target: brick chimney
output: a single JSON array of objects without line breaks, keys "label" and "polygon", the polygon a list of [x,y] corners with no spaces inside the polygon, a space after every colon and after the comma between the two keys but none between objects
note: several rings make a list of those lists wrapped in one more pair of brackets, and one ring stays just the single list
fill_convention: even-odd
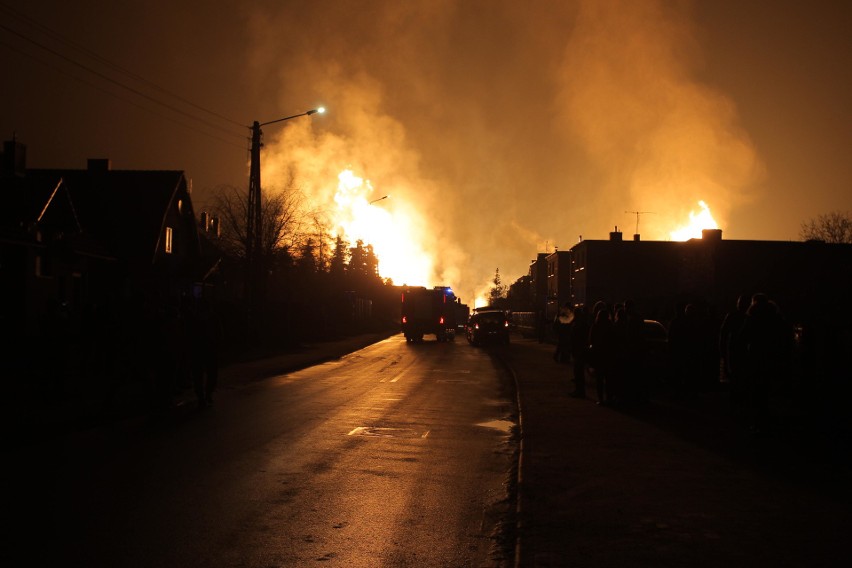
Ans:
[{"label": "brick chimney", "polygon": [[615,230],[609,234],[610,236],[610,241],[615,241],[619,242],[623,240],[622,239],[623,235],[621,231],[619,231],[617,226],[615,226]]},{"label": "brick chimney", "polygon": [[702,229],[702,240],[707,241],[722,241],[722,229]]}]

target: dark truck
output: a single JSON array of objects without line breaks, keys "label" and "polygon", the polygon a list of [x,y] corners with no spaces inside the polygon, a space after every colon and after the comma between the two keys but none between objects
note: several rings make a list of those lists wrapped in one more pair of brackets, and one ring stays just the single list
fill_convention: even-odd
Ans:
[{"label": "dark truck", "polygon": [[455,336],[460,303],[450,287],[439,286],[431,289],[423,287],[407,287],[402,290],[401,299],[401,320],[402,330],[408,342],[419,341],[423,340],[424,335],[434,334],[439,342],[452,341]]}]

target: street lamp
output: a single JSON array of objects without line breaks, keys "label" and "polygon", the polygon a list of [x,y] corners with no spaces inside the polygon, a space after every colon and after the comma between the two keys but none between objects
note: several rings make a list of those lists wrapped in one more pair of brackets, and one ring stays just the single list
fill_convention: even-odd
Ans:
[{"label": "street lamp", "polygon": [[247,277],[245,289],[247,303],[253,302],[252,292],[255,276],[260,277],[260,259],[262,247],[262,210],[260,164],[260,153],[262,132],[260,127],[304,116],[325,113],[325,107],[320,107],[302,113],[261,123],[255,120],[251,127],[250,170],[246,225],[246,255]]}]

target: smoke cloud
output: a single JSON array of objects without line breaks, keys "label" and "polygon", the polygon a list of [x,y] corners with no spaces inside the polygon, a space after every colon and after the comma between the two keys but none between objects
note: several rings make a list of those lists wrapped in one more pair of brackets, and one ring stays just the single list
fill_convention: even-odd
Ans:
[{"label": "smoke cloud", "polygon": [[290,122],[264,134],[264,187],[285,187],[291,178],[316,208],[332,210],[340,172],[347,168],[370,182],[376,197],[391,194],[380,206],[403,217],[432,259],[430,281],[407,284],[452,285],[468,304],[487,290],[497,267],[506,285],[526,272],[537,251],[569,248],[580,238],[604,238],[615,225],[633,228],[637,218],[625,211],[649,211],[639,225],[643,238],[666,239],[704,199],[723,230],[731,210],[746,203],[763,170],[751,143],[738,124],[735,106],[723,94],[696,80],[702,57],[687,1],[578,0],[573,2],[451,1],[408,2],[335,0],[285,4],[270,2],[250,19],[256,82],[250,88],[278,93],[280,109],[312,100],[329,108],[326,116]]}]

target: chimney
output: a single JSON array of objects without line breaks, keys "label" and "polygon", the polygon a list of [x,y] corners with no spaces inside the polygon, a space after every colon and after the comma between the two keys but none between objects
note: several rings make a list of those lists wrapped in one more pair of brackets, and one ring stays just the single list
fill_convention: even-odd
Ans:
[{"label": "chimney", "polygon": [[722,241],[722,230],[718,229],[702,229],[702,241]]},{"label": "chimney", "polygon": [[622,232],[619,231],[617,226],[615,226],[615,230],[612,232],[610,232],[610,241],[614,241],[621,242],[622,240]]},{"label": "chimney", "polygon": [[640,234],[637,233],[633,235],[633,241],[635,242],[639,242],[640,240]]},{"label": "chimney", "polygon": [[95,159],[91,158],[87,162],[87,169],[89,173],[105,173],[111,171],[111,160],[104,158],[99,158]]},{"label": "chimney", "polygon": [[24,144],[17,142],[16,138],[13,134],[13,139],[10,141],[4,141],[2,159],[2,175],[9,176],[24,177],[26,170],[26,147]]}]

